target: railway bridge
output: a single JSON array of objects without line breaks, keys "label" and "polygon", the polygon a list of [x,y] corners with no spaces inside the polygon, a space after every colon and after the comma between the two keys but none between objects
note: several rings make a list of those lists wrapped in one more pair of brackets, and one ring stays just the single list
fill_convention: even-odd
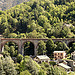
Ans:
[{"label": "railway bridge", "polygon": [[[4,45],[8,42],[13,42],[17,44],[18,46],[18,53],[21,53],[23,56],[24,52],[24,44],[27,42],[32,42],[34,45],[34,55],[37,55],[37,50],[39,41],[41,40],[46,42],[48,39],[40,38],[28,38],[24,39],[20,38],[0,38],[0,52],[2,52],[2,49]],[[56,39],[51,39],[55,42],[59,42],[57,41],[61,42],[65,42],[67,45],[71,42],[75,42],[75,38],[54,38]]]}]

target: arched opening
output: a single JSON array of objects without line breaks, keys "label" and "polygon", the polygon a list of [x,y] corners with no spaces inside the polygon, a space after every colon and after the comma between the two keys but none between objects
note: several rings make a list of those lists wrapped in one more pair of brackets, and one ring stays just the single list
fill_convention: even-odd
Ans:
[{"label": "arched opening", "polygon": [[72,47],[73,43],[75,43],[75,41],[71,41],[73,42],[69,42],[68,45],[69,48]]},{"label": "arched opening", "polygon": [[10,55],[12,57],[16,57],[18,53],[18,45],[14,42],[10,41],[6,41],[6,42],[2,44],[2,53],[4,53],[5,52],[7,56]]},{"label": "arched opening", "polygon": [[65,42],[58,41],[54,43],[56,44],[56,50],[59,51],[66,51],[68,54],[69,48],[66,44]]},{"label": "arched opening", "polygon": [[69,42],[68,47],[69,45],[70,50],[69,53],[71,53],[75,51],[75,41],[71,41],[73,42]]},{"label": "arched opening", "polygon": [[34,55],[34,44],[31,42],[28,42],[24,43],[24,55]]}]

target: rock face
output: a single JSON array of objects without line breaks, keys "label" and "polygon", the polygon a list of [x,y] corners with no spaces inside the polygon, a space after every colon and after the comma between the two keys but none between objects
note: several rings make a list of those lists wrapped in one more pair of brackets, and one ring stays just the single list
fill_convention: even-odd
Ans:
[{"label": "rock face", "polygon": [[0,0],[0,10],[4,10],[9,9],[14,6],[23,2],[30,1],[28,0]]}]

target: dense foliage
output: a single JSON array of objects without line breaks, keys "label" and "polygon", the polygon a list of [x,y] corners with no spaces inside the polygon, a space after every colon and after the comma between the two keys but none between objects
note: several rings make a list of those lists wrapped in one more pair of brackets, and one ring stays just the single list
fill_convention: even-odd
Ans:
[{"label": "dense foliage", "polygon": [[[51,64],[51,67],[48,63],[44,62],[41,62],[43,63],[39,64],[32,60],[32,58],[28,56],[27,56],[23,57],[23,59],[18,63],[14,63],[12,59],[10,58],[12,57],[8,57],[2,58],[4,57],[0,58],[0,74],[3,75],[68,75],[67,73],[63,68],[56,66],[53,67]],[[72,74],[68,74],[70,75]],[[73,73],[72,75],[74,75]],[[55,64],[54,63],[54,65],[55,65]]]},{"label": "dense foliage", "polygon": [[38,55],[42,55],[46,54],[47,50],[46,49],[46,43],[43,43],[45,42],[41,40],[40,42],[39,40],[38,49]]},{"label": "dense foliage", "polygon": [[[28,2],[21,3],[21,4],[11,8],[11,9],[4,11],[0,11],[0,34],[3,34],[5,38],[75,38],[75,0],[31,0]],[[28,56],[23,56],[17,52],[18,48],[19,47],[15,44],[11,42],[7,42],[4,47],[3,57],[4,56],[6,58],[0,58],[0,74],[3,75],[16,75],[18,72],[18,75],[52,75],[67,75],[66,71],[63,68],[55,66],[57,64],[54,62],[50,62],[51,65],[54,65],[52,66],[51,67],[48,63],[45,63],[39,64],[32,60],[32,58]],[[40,54],[47,54],[48,56],[52,56],[53,51],[56,50],[61,50],[61,51],[65,50],[67,53],[68,54],[74,51],[75,51],[75,43],[73,42],[69,48],[64,42],[56,42],[54,43],[52,39],[50,39],[46,42],[42,41],[39,41],[37,52],[38,52],[38,56]],[[32,43],[30,42],[28,42],[24,44],[24,55],[30,55],[30,54],[34,55],[34,47]],[[16,57],[15,63],[13,63],[12,59],[10,57],[6,57],[6,56],[10,56],[15,59]],[[11,0],[4,0],[5,1],[7,1],[11,2]],[[2,9],[6,9],[7,8],[6,6]],[[20,1],[25,1],[23,0],[19,0]],[[17,0],[15,0],[15,1],[19,1]],[[1,1],[3,1],[3,0],[0,0]],[[16,64],[15,66],[13,65]],[[15,67],[16,65],[16,69]]]},{"label": "dense foliage", "polygon": [[26,39],[27,38],[45,38],[49,37],[50,39],[50,37],[54,38],[54,37],[58,38],[65,37],[63,38],[67,37],[65,38],[73,37],[74,39],[75,35],[75,1],[73,0],[68,1],[68,0],[67,1],[63,0],[64,1],[60,0],[30,0],[30,1],[22,3],[21,4],[11,8],[11,9],[4,11],[0,11],[0,34],[4,34],[5,37],[12,37],[16,38],[15,37],[19,38],[20,35],[21,37],[20,33],[23,33]]},{"label": "dense foliage", "polygon": [[16,57],[18,53],[17,49],[18,51],[18,47],[15,43],[11,42],[7,42],[4,46],[4,50],[3,53],[4,57],[7,56],[11,55],[9,56],[13,57]]},{"label": "dense foliage", "polygon": [[0,75],[17,75],[17,73],[14,62],[11,58],[12,57],[6,57],[1,59],[0,57]]},{"label": "dense foliage", "polygon": [[[31,75],[29,74],[34,75],[60,75],[58,74],[63,75],[67,75],[66,71],[62,68],[60,67],[54,66],[56,67],[51,66],[47,63],[46,62],[39,64],[38,64],[34,61],[28,56],[25,56],[23,60],[21,61],[19,69],[20,70],[20,74],[24,74],[23,75],[25,74]],[[26,73],[26,72],[27,72],[28,73]]]},{"label": "dense foliage", "polygon": [[47,55],[52,55],[56,47],[56,46],[53,41],[54,40],[50,39],[47,41],[46,47],[47,45]]}]

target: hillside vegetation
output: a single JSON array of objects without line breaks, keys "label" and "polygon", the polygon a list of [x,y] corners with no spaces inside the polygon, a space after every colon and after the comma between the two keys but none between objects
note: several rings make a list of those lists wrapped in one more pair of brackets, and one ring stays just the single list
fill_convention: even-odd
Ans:
[{"label": "hillside vegetation", "polygon": [[65,0],[67,1],[63,0],[30,0],[30,1],[22,3],[21,4],[11,8],[11,9],[4,11],[0,11],[0,34],[4,34],[5,37],[17,37],[24,36],[26,38],[74,38],[75,36],[75,1],[73,0]]},{"label": "hillside vegetation", "polygon": [[[31,1],[21,3],[21,4],[14,7],[13,8],[11,3],[12,1],[27,1],[25,0],[0,0],[1,1],[9,1],[7,2],[11,5],[7,5],[12,8],[5,11],[0,11],[0,34],[4,35],[5,38],[49,38],[47,42],[42,41],[39,41],[37,48],[37,55],[41,55],[45,54],[51,57],[50,59],[54,59],[53,56],[53,52],[56,51],[66,51],[67,55],[69,58],[66,59],[68,59],[70,58],[70,55],[74,50],[75,52],[75,43],[73,42],[70,43],[68,48],[64,41],[62,42],[59,41],[54,43],[52,39],[50,38],[75,38],[75,0],[29,0]],[[2,53],[3,57],[1,58],[0,59],[0,75],[75,75],[75,72],[74,74],[72,73],[67,74],[67,72],[63,68],[56,66],[56,63],[54,62],[48,62],[50,63],[43,62],[40,64],[36,63],[30,56],[33,55],[34,55],[34,43],[27,41],[21,46],[24,49],[20,50],[23,54],[24,52],[24,56],[20,54],[18,49],[21,49],[17,44],[12,41],[8,40],[10,41],[6,42],[2,49],[3,52]],[[17,4],[15,2],[13,3]],[[7,9],[6,5],[4,8],[6,7]],[[28,55],[30,55],[29,56],[25,56]],[[13,61],[14,59],[14,63]]]}]

